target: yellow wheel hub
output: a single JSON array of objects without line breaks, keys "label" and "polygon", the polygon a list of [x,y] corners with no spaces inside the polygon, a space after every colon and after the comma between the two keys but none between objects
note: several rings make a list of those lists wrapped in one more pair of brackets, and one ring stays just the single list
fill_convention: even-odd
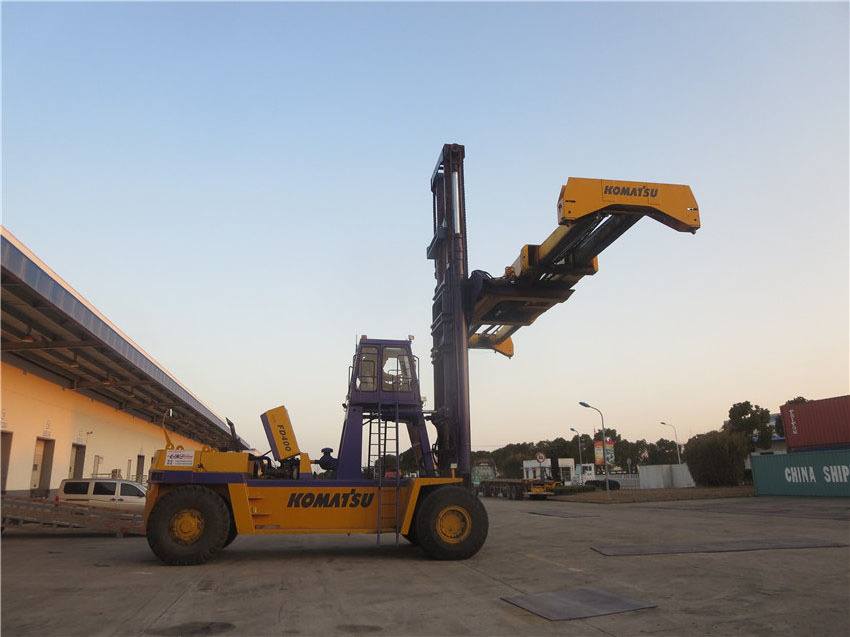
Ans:
[{"label": "yellow wheel hub", "polygon": [[436,528],[439,537],[443,542],[454,544],[461,542],[467,538],[471,530],[472,525],[471,518],[467,510],[458,506],[450,506],[445,508],[438,514]]},{"label": "yellow wheel hub", "polygon": [[203,533],[204,527],[204,521],[200,512],[194,509],[182,509],[171,518],[170,528],[172,537],[179,543],[188,545],[196,543]]}]

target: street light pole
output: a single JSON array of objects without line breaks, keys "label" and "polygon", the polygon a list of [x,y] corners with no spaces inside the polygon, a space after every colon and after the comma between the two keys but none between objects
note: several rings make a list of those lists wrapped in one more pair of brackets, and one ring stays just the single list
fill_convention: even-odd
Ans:
[{"label": "street light pole", "polygon": [[610,499],[609,479],[607,458],[606,445],[606,434],[604,422],[604,416],[600,410],[581,400],[579,403],[583,407],[592,409],[598,412],[601,418],[602,434],[603,464],[605,475],[606,494]]},{"label": "street light pole", "polygon": [[579,458],[579,463],[580,467],[579,474],[579,485],[584,485],[583,474],[584,473],[583,466],[582,454],[581,443],[581,435],[576,429],[571,427],[570,430],[576,433],[578,438]]},{"label": "street light pole", "polygon": [[673,428],[674,433],[674,437],[676,444],[676,448],[677,454],[678,464],[682,465],[680,453],[680,449],[677,432],[675,426],[662,421],[660,424]]}]

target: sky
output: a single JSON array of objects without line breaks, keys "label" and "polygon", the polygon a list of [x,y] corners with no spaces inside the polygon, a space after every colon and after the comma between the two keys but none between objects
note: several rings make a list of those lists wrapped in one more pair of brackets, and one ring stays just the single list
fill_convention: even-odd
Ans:
[{"label": "sky", "polygon": [[240,436],[266,450],[259,414],[286,404],[302,449],[318,457],[320,447],[338,447],[349,367],[358,337],[414,339],[425,396],[432,396],[430,322],[435,273],[425,254],[432,230],[430,178],[443,143],[464,144],[469,265],[499,275],[525,244],[541,243],[555,228],[557,193],[569,176],[688,184],[699,203],[702,229],[683,235],[645,218],[599,256],[599,273],[580,281],[573,296],[515,335],[512,360],[487,351],[469,352],[473,450],[589,433],[600,426],[599,414],[577,404],[584,400],[603,412],[606,425],[630,440],[672,438],[671,423],[680,442],[721,426],[734,402],[750,401],[774,412],[796,395],[815,400],[850,393],[850,255],[848,132],[848,3],[283,3],[2,3],[2,222],[4,226],[217,414],[235,421]]}]

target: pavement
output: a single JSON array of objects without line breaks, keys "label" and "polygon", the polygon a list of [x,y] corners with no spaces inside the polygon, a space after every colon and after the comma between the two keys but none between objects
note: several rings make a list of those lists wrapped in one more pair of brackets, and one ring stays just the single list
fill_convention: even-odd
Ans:
[{"label": "pavement", "polygon": [[[167,567],[149,551],[145,538],[7,528],[0,542],[2,573],[2,636],[359,635],[799,635],[850,635],[850,499],[751,497],[716,500],[615,504],[484,499],[490,518],[490,533],[484,548],[470,560],[446,563],[428,559],[418,548],[385,535],[379,549],[374,535],[310,535],[240,536],[212,562],[193,567]],[[548,595],[558,603],[562,595],[591,590],[634,600],[649,608],[586,618],[551,621],[503,599]]]}]

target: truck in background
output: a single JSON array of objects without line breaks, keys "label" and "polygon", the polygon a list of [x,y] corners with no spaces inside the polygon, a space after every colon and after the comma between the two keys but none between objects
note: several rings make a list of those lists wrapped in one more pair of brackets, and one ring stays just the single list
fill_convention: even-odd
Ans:
[{"label": "truck in background", "polygon": [[491,480],[496,478],[496,470],[495,465],[491,460],[475,462],[472,467],[472,485],[477,491],[482,480]]},{"label": "truck in background", "polygon": [[554,494],[556,485],[575,485],[594,484],[595,474],[593,464],[576,465],[574,458],[552,458],[538,457],[537,459],[523,461],[523,478],[503,478],[495,476],[495,468],[491,463],[487,463],[493,470],[493,477],[482,477],[477,484],[477,491],[485,497],[501,496],[513,500],[522,500],[526,495],[531,499],[545,499]]},{"label": "truck in background", "polygon": [[596,479],[595,474],[595,468],[593,464],[577,464],[574,471],[571,483],[572,484],[577,486],[586,484]]}]

